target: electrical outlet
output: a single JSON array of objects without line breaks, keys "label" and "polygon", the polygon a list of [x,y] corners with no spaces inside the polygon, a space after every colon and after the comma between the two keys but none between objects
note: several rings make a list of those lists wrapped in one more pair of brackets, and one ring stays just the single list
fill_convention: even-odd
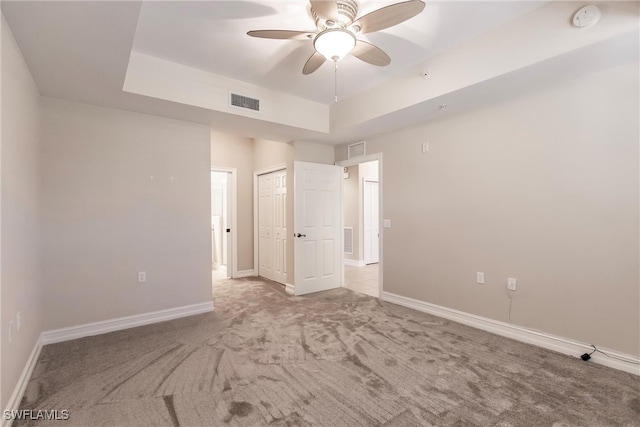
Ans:
[{"label": "electrical outlet", "polygon": [[477,272],[476,275],[477,275],[476,279],[476,283],[479,284],[484,284],[485,282],[484,273],[482,272]]},{"label": "electrical outlet", "polygon": [[139,283],[143,283],[146,282],[147,278],[146,276],[146,272],[142,271],[140,272],[138,272],[138,281]]},{"label": "electrical outlet", "polygon": [[21,321],[22,323],[21,317],[21,313],[19,310],[16,315],[16,331],[19,331],[21,327]]},{"label": "electrical outlet", "polygon": [[507,285],[507,289],[511,291],[516,291],[517,286],[517,280],[514,278],[509,277],[508,280]]}]

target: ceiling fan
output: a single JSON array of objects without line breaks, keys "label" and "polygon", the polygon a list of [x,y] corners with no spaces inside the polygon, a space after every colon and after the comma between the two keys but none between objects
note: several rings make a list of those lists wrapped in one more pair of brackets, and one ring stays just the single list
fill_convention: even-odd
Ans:
[{"label": "ceiling fan", "polygon": [[315,51],[303,66],[303,74],[307,75],[313,73],[327,60],[334,61],[337,68],[337,62],[350,53],[362,61],[378,66],[385,66],[390,64],[391,58],[381,49],[367,42],[357,39],[355,35],[370,33],[382,30],[401,23],[417,15],[424,9],[425,3],[420,0],[409,0],[383,7],[356,19],[358,11],[358,3],[354,0],[310,0],[312,16],[318,31],[273,30],[256,30],[247,32],[248,36],[271,39],[312,40]]}]

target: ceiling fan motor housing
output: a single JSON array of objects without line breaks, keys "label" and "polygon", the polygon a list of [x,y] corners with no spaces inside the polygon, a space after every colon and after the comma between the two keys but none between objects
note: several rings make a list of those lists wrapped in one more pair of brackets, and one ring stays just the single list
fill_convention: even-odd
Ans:
[{"label": "ceiling fan motor housing", "polygon": [[320,31],[330,28],[340,27],[345,28],[352,24],[358,12],[358,3],[354,0],[337,0],[338,17],[338,22],[331,20],[324,20],[318,16],[317,12],[312,7],[311,11],[317,27]]}]

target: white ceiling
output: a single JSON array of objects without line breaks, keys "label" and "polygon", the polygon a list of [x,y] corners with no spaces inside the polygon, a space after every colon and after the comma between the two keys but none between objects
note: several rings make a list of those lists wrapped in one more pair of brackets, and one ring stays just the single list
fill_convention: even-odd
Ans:
[{"label": "white ceiling", "polygon": [[[131,52],[135,51],[269,89],[325,104],[333,102],[333,68],[328,62],[312,75],[302,76],[302,67],[313,51],[310,41],[269,40],[248,37],[246,31],[260,29],[314,30],[307,0],[263,0],[254,2],[235,0],[224,1],[2,1],[1,7],[42,95],[74,101],[125,109],[214,125],[222,130],[254,137],[287,141],[304,139],[334,144],[354,140],[392,129],[400,123],[407,125],[421,120],[426,107],[399,110],[373,123],[367,123],[347,131],[338,129],[325,134],[195,106],[122,91]],[[339,97],[346,100],[373,92],[387,82],[420,72],[426,60],[472,42],[483,35],[515,21],[549,2],[509,1],[429,1],[421,14],[395,27],[360,37],[384,49],[393,58],[389,67],[377,67],[349,57],[339,63]],[[576,2],[554,17],[554,26],[570,27],[570,12],[581,5]],[[395,1],[361,0],[359,16]],[[488,93],[469,90],[468,105],[475,105]],[[495,94],[501,91],[497,78],[486,88]],[[457,105],[465,105],[464,91],[456,91]],[[505,79],[504,92],[513,92],[514,86]],[[541,23],[540,31],[548,31],[548,25]],[[545,74],[553,78],[553,70]]]}]

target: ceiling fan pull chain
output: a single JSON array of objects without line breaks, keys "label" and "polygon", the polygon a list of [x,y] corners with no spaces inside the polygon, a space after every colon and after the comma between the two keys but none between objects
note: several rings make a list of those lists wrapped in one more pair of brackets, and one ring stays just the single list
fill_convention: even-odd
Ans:
[{"label": "ceiling fan pull chain", "polygon": [[338,89],[337,78],[338,64],[337,60],[334,60],[335,67],[334,76],[334,95],[335,93],[334,102],[337,103],[338,101]]}]

